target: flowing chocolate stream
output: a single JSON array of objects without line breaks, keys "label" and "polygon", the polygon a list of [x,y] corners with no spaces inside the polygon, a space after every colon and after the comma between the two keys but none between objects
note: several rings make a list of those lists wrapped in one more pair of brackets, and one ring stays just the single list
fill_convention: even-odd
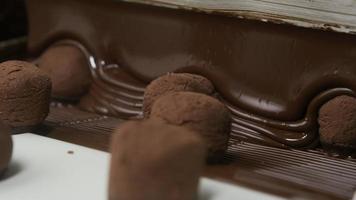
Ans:
[{"label": "flowing chocolate stream", "polygon": [[[330,157],[314,150],[303,151],[299,150],[289,150],[242,142],[231,137],[228,151],[224,156],[226,164],[208,165],[204,171],[203,175],[216,179],[227,181],[231,183],[241,184],[291,199],[316,199],[349,200],[352,196],[355,190],[356,180],[356,160],[351,158],[345,159]],[[120,128],[120,124],[125,121],[117,118],[109,117],[82,111],[74,107],[58,106],[53,106],[49,116],[46,120],[44,130],[36,132],[49,137],[101,150],[108,151],[111,134],[116,127]]]},{"label": "flowing chocolate stream", "polygon": [[210,14],[191,11],[177,10],[137,4],[104,0],[85,1],[81,0],[66,0],[54,2],[49,0],[29,0],[28,5],[30,30],[29,49],[33,54],[39,54],[47,47],[61,40],[73,40],[89,53],[88,59],[93,71],[94,83],[89,94],[82,99],[81,107],[87,110],[123,118],[138,117],[141,113],[142,97],[145,85],[150,81],[165,73],[174,71],[200,74],[211,80],[222,98],[230,108],[233,114],[233,138],[280,147],[313,147],[318,141],[316,116],[320,106],[333,97],[344,94],[353,95],[356,88],[356,37],[352,35],[297,27],[236,18],[219,14]]}]

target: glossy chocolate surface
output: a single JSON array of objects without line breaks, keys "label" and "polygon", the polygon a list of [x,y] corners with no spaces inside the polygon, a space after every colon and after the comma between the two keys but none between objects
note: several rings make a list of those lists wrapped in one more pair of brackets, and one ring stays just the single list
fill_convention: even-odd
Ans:
[{"label": "glossy chocolate surface", "polygon": [[342,94],[353,95],[356,88],[356,37],[351,35],[296,27],[235,18],[227,16],[179,10],[105,0],[86,1],[82,0],[69,1],[29,0],[28,5],[30,27],[29,50],[34,54],[40,54],[47,47],[60,40],[72,40],[88,57],[94,80],[91,91],[82,99],[81,107],[87,110],[109,115],[127,118],[141,115],[142,98],[145,86],[150,81],[165,73],[175,71],[201,74],[212,81],[221,97],[231,109],[233,116],[233,136],[238,139],[281,147],[309,147],[318,144],[317,123],[317,115],[319,107],[331,98]]},{"label": "glossy chocolate surface", "polygon": [[[356,181],[356,160],[352,159],[344,159],[332,158],[314,151],[288,150],[240,142],[235,139],[231,138],[228,151],[224,156],[225,164],[210,165],[206,166],[203,175],[216,179],[227,181],[231,183],[241,184],[291,199],[304,199],[347,200],[351,199],[355,189]],[[111,134],[116,128],[119,128],[123,120],[111,117],[106,117],[96,114],[81,111],[74,107],[56,106],[51,108],[51,111],[47,119],[43,130],[37,132],[49,137],[101,150],[108,151]]]}]

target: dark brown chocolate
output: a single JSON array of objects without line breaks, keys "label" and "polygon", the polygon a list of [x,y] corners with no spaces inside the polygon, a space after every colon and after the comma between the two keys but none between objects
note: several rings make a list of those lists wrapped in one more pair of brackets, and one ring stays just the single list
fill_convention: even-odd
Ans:
[{"label": "dark brown chocolate", "polygon": [[39,59],[38,62],[39,67],[45,72],[48,73],[52,81],[52,96],[56,98],[70,100],[77,99],[85,94],[88,90],[91,83],[91,75],[86,56],[82,52],[81,50],[71,45],[62,44],[58,44],[52,47],[51,47],[44,52]]},{"label": "dark brown chocolate", "polygon": [[151,111],[152,105],[158,98],[170,92],[188,91],[206,94],[207,95],[212,95],[214,92],[214,87],[210,81],[204,77],[197,75],[185,73],[170,73],[160,77],[151,82],[147,87],[144,94],[143,107],[143,113],[145,118],[149,117]]},{"label": "dark brown chocolate", "polygon": [[206,147],[202,139],[195,133],[184,128],[167,124],[160,120],[151,120],[141,122],[129,122],[122,124],[112,137],[111,146],[112,157],[111,162],[109,192],[109,200],[156,200],[160,199],[169,200],[195,200],[197,196],[198,182],[204,163]]},{"label": "dark brown chocolate", "polygon": [[[356,180],[356,160],[351,158],[343,159],[334,158],[323,154],[319,151],[313,150],[306,151],[283,149],[247,143],[242,143],[234,138],[230,138],[229,147],[227,152],[224,156],[228,164],[210,165],[206,166],[203,175],[209,177],[243,185],[291,199],[315,199],[350,200],[355,190]],[[74,107],[64,107],[52,107],[50,114],[45,123],[48,127],[48,131],[45,135],[49,137],[101,150],[109,151],[110,136],[117,126],[125,121],[119,119],[81,111]]]},{"label": "dark brown chocolate", "polygon": [[167,123],[187,128],[202,136],[207,144],[209,151],[208,160],[214,162],[219,160],[226,150],[228,146],[228,142],[231,128],[231,117],[229,112],[225,105],[214,98],[203,94],[188,92],[172,92],[157,99],[154,103],[152,107],[150,118],[158,118],[163,120]]},{"label": "dark brown chocolate", "polygon": [[0,124],[0,178],[4,173],[8,166],[11,158],[12,152],[12,143],[11,132],[9,127],[2,124]]},{"label": "dark brown chocolate", "polygon": [[331,151],[340,151],[344,154],[347,152],[356,152],[356,98],[348,96],[339,96],[334,98],[322,106],[319,112],[319,118],[318,118],[320,129],[319,127],[320,140],[322,144],[327,149]]},{"label": "dark brown chocolate", "polygon": [[0,117],[4,124],[8,125],[13,128],[13,132],[21,132],[26,131],[27,127],[33,127],[38,125],[47,117],[49,110],[51,87],[51,83],[50,79],[45,73],[41,71],[34,65],[30,63],[21,61],[8,61],[0,64]]},{"label": "dark brown chocolate", "polygon": [[101,114],[106,115],[123,118],[136,118],[142,116],[142,107],[143,97],[146,85],[132,77],[128,76],[128,72],[123,69],[117,65],[111,65],[104,68],[99,67],[94,70],[92,70],[93,78],[94,76],[93,83],[88,94],[81,99],[79,106],[81,108],[84,110]]},{"label": "dark brown chocolate", "polygon": [[39,54],[50,45],[59,40],[70,39],[79,42],[86,49],[95,81],[90,91],[81,103],[81,108],[103,114],[126,118],[135,117],[141,114],[142,99],[145,84],[166,73],[176,71],[200,74],[212,81],[217,90],[233,113],[232,135],[241,140],[281,147],[310,148],[319,142],[317,116],[318,108],[331,98],[341,95],[353,95],[356,90],[356,37],[351,35],[243,19],[220,15],[166,8],[107,0],[95,0],[86,2],[75,0],[52,1],[48,0],[29,0],[28,4],[30,28],[29,49],[33,54]]}]

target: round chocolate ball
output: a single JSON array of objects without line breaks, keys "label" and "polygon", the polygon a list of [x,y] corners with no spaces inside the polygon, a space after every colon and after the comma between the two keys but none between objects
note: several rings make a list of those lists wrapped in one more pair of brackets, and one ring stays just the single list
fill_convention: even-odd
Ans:
[{"label": "round chocolate ball", "polygon": [[345,152],[351,151],[356,152],[356,98],[354,97],[343,95],[344,96],[339,96],[332,99],[326,103],[320,108],[318,120],[319,124],[319,132],[321,144],[328,150],[333,150]]},{"label": "round chocolate ball", "polygon": [[60,45],[51,47],[45,51],[39,59],[38,62],[39,67],[44,71],[49,74],[53,84],[52,95],[55,98],[67,100],[77,100],[88,91],[91,83],[91,75],[90,70],[87,59],[80,49],[74,46],[68,45]]},{"label": "round chocolate ball", "polygon": [[163,96],[155,101],[152,107],[151,118],[159,118],[171,124],[187,128],[202,136],[205,140],[209,151],[208,160],[213,161],[220,158],[221,156],[227,149],[231,126],[231,119],[230,112],[223,103],[212,97],[203,94],[191,92],[174,92]]},{"label": "round chocolate ball", "polygon": [[148,118],[150,114],[152,105],[154,101],[158,99],[161,96],[170,92],[187,91],[202,93],[208,95],[212,95],[214,92],[214,87],[212,83],[207,79],[203,76],[185,73],[170,73],[165,75],[158,78],[150,83],[147,87],[144,94],[143,109],[144,118]]},{"label": "round chocolate ball", "polygon": [[12,141],[10,128],[2,124],[0,124],[0,178],[4,173],[8,166],[11,158],[12,152]]},{"label": "round chocolate ball", "polygon": [[50,97],[51,89],[51,82],[48,76],[34,65],[30,63],[21,61],[8,61],[0,64],[0,118],[4,124],[8,125],[13,128],[13,132],[19,132],[15,130],[26,131],[26,127],[33,127],[41,123],[45,119],[49,112]]},{"label": "round chocolate ball", "polygon": [[112,136],[111,145],[111,152],[112,156],[111,161],[109,191],[109,200],[119,200],[123,199],[132,200],[174,200],[178,199],[191,200],[195,200],[197,196],[198,182],[204,163],[206,147],[201,137],[189,130],[184,128],[167,124],[160,120],[149,119],[145,121],[132,121],[121,125]]}]

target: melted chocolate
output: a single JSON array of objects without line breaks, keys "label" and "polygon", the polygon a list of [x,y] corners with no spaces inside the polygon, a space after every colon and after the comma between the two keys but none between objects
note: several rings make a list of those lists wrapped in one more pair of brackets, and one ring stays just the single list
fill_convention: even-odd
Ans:
[{"label": "melted chocolate", "polygon": [[81,46],[91,65],[94,82],[91,90],[81,103],[82,108],[104,114],[127,118],[141,116],[142,97],[145,85],[150,81],[165,73],[174,71],[195,73],[205,76],[213,82],[221,97],[230,108],[233,114],[233,136],[239,139],[281,147],[310,147],[318,144],[317,123],[317,112],[320,106],[333,97],[344,94],[353,96],[356,89],[356,37],[351,35],[296,27],[235,18],[226,16],[163,8],[151,6],[105,0],[84,1],[78,0],[66,0],[53,2],[49,0],[32,0],[28,2],[30,29],[29,50],[35,54],[39,54],[47,47],[57,41],[69,39]]},{"label": "melted chocolate", "polygon": [[[345,159],[332,158],[313,151],[288,150],[247,143],[241,143],[235,139],[231,138],[228,151],[223,157],[227,160],[226,164],[212,165],[208,165],[204,171],[203,175],[213,178],[251,187],[291,199],[323,199],[342,200],[351,199],[355,189],[356,181],[356,160],[351,158]],[[119,119],[81,111],[76,108],[70,107],[52,107],[48,118],[46,119],[47,131],[41,132],[46,136],[106,151],[109,151],[109,143],[111,134],[117,127],[120,129],[120,124],[124,121]]]}]

